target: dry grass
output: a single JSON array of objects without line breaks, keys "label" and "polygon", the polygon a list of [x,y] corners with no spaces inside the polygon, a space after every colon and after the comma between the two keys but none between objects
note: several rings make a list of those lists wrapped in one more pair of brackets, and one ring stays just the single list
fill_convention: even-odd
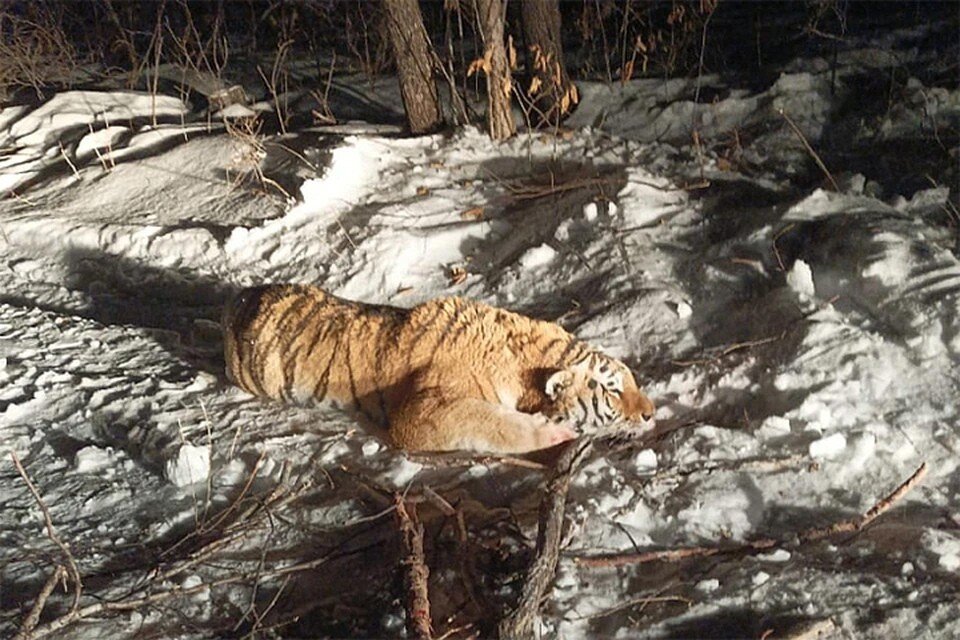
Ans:
[{"label": "dry grass", "polygon": [[64,30],[62,16],[42,3],[35,3],[26,11],[16,11],[0,6],[0,31],[4,35],[0,40],[0,100],[7,100],[19,89],[28,88],[34,91],[38,99],[44,99],[44,89],[69,87],[77,78],[81,62],[79,54]]}]

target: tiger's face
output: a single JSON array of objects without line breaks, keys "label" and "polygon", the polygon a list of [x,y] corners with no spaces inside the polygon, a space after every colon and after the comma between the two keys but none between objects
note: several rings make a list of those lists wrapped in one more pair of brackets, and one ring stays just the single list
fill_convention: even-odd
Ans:
[{"label": "tiger's face", "polygon": [[545,412],[552,421],[567,422],[577,426],[581,431],[594,431],[607,427],[643,428],[652,427],[655,408],[651,400],[639,389],[631,372],[622,362],[599,354],[591,354],[587,359],[554,373],[548,377],[544,390],[551,404]]}]

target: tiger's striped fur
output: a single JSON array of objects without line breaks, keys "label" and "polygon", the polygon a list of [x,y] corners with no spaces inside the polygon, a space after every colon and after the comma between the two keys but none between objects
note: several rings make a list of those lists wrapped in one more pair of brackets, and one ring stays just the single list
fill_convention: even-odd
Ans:
[{"label": "tiger's striped fur", "polygon": [[471,450],[506,453],[523,452],[548,447],[576,436],[575,428],[594,428],[622,421],[644,426],[651,422],[654,409],[624,364],[595,351],[557,325],[460,298],[440,298],[407,309],[345,301],[313,286],[287,284],[244,289],[227,306],[223,318],[227,375],[240,387],[257,396],[296,401],[331,399],[351,407],[388,429],[394,444],[409,450]]}]

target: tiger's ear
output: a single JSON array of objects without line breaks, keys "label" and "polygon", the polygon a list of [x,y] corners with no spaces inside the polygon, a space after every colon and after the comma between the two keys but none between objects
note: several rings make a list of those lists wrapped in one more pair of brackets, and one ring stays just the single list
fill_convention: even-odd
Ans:
[{"label": "tiger's ear", "polygon": [[565,370],[559,370],[550,375],[546,380],[545,389],[545,393],[549,399],[556,400],[564,389],[568,387],[572,384],[574,377],[573,371]]}]

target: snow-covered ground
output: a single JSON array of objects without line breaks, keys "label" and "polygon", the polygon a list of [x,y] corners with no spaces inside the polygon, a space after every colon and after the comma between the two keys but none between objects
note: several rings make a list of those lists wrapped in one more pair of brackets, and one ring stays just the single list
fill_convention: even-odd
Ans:
[{"label": "snow-covered ground", "polygon": [[[490,633],[530,558],[543,470],[534,463],[403,454],[336,408],[284,406],[251,398],[224,380],[216,321],[224,298],[235,286],[278,281],[317,282],[342,297],[407,306],[440,295],[462,295],[554,320],[629,364],[658,406],[658,430],[648,439],[599,446],[570,489],[572,525],[542,622],[544,637],[780,637],[822,620],[842,638],[949,637],[960,635],[960,474],[956,473],[960,435],[960,274],[957,199],[960,90],[911,75],[875,105],[863,79],[936,64],[918,47],[897,58],[876,55],[883,44],[847,42],[835,69],[822,59],[800,59],[765,88],[740,86],[729,77],[581,85],[582,104],[560,136],[524,133],[499,146],[474,129],[410,140],[357,124],[351,134],[307,129],[252,147],[176,97],[113,91],[64,91],[41,104],[0,110],[0,350],[0,636],[13,633],[63,554],[48,538],[41,511],[11,459],[21,460],[84,577],[81,607],[112,606],[56,631],[56,637],[203,637],[278,625],[280,635],[399,635],[403,612],[392,493],[423,497],[435,627],[440,632],[474,622],[455,636]],[[580,556],[743,542],[764,536],[785,540],[770,551],[607,568],[581,567]],[[864,532],[797,545],[790,536],[863,513],[926,461],[930,470],[922,484]],[[52,595],[40,628],[70,608],[70,592]],[[839,192],[817,167],[794,127],[821,153]],[[250,176],[253,156],[267,179]],[[356,93],[380,86],[358,80]]]}]

